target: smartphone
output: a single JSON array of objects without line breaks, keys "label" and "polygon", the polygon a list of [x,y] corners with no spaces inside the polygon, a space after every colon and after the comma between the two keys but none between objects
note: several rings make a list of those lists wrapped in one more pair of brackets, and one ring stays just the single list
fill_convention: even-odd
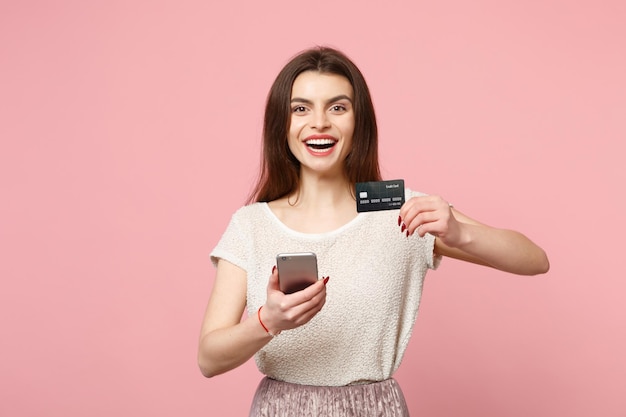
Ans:
[{"label": "smartphone", "polygon": [[277,255],[276,261],[279,277],[279,284],[280,290],[286,294],[289,294],[303,289],[314,283],[318,280],[317,261],[316,254],[311,252],[301,252],[299,253],[282,253]]}]

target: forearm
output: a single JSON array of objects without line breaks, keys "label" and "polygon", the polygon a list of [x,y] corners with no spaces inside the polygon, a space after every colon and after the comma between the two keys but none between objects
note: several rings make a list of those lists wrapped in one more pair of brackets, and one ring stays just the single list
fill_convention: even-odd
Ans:
[{"label": "forearm", "polygon": [[243,364],[271,340],[271,336],[262,328],[255,314],[233,326],[227,328],[217,329],[209,332],[202,337],[200,341],[198,357],[198,361],[201,372],[204,376],[209,377],[218,375],[233,369]]},{"label": "forearm", "polygon": [[454,257],[463,258],[476,261],[483,263],[504,271],[522,275],[534,275],[547,272],[549,268],[549,262],[545,252],[538,246],[521,233],[515,231],[495,228],[481,224],[462,223],[460,243],[456,247],[457,251],[457,256],[451,253],[449,255]]}]

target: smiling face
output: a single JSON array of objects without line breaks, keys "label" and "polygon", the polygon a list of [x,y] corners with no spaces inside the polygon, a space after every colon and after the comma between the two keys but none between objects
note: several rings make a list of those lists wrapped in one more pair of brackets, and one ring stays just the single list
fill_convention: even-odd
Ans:
[{"label": "smiling face", "polygon": [[348,79],[339,75],[322,73],[315,71],[306,71],[297,76],[293,84],[290,104],[291,112],[288,136],[288,144],[291,151],[301,164],[301,170],[310,170],[322,174],[342,174],[344,162],[351,149],[355,123],[353,107],[354,94],[353,89]]}]

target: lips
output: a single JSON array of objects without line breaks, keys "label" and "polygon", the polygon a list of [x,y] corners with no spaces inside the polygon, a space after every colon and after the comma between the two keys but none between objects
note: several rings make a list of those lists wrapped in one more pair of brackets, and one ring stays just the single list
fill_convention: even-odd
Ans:
[{"label": "lips", "polygon": [[338,140],[331,136],[310,136],[303,141],[311,152],[323,154],[327,153],[327,152],[337,144]]}]

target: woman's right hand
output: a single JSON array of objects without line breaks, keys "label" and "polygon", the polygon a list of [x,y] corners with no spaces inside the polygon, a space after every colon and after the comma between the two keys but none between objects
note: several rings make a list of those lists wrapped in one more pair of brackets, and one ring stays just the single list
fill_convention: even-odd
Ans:
[{"label": "woman's right hand", "polygon": [[276,267],[274,267],[268,282],[266,302],[262,309],[259,313],[261,321],[271,334],[276,335],[282,331],[299,327],[307,323],[321,310],[325,303],[326,299],[326,287],[329,277],[324,278],[302,290],[289,294],[282,293],[279,288],[279,275]]},{"label": "woman's right hand", "polygon": [[[224,260],[219,260],[214,285],[203,320],[198,351],[198,364],[204,376],[210,377],[226,372],[243,364],[271,340],[258,321],[256,315],[250,315],[245,320],[241,320],[246,304],[247,275],[244,270]],[[278,273],[274,269],[267,285],[267,300],[265,305],[259,312],[259,316],[269,332],[274,335],[283,330],[292,329],[306,323],[319,312],[325,303],[326,291],[325,285],[327,278],[323,279],[300,291],[292,294],[285,294],[280,291],[278,284]]]}]

